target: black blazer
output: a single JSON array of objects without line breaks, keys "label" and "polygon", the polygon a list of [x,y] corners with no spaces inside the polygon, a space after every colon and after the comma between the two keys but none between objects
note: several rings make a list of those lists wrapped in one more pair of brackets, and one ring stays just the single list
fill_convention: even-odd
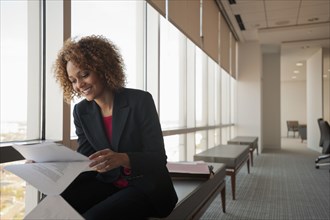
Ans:
[{"label": "black blazer", "polygon": [[[167,158],[165,151],[163,138],[158,116],[152,97],[148,92],[132,89],[125,88],[114,94],[113,115],[112,124],[113,130],[112,139],[112,143],[109,143],[105,130],[100,109],[96,102],[84,100],[75,105],[73,114],[78,138],[78,152],[88,156],[95,152],[105,148],[109,148],[116,152],[126,152],[129,156],[132,172],[130,177],[129,184],[136,186],[147,195],[159,214],[159,217],[164,217],[170,214],[176,204],[178,199],[166,166]],[[120,172],[120,168],[104,173],[99,173],[97,177],[103,181],[111,182],[118,178]]]}]

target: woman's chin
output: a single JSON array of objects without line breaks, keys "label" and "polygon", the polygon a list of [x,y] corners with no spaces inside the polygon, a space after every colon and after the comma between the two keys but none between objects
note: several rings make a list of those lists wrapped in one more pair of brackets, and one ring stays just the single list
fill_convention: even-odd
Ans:
[{"label": "woman's chin", "polygon": [[95,99],[91,96],[84,96],[84,97],[87,101],[91,101]]}]

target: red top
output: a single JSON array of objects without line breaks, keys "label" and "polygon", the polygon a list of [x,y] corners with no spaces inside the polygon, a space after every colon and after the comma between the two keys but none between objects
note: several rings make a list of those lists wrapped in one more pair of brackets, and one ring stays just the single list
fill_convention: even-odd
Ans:
[{"label": "red top", "polygon": [[[118,187],[121,188],[127,187],[128,185],[128,181],[122,176],[127,176],[131,174],[131,169],[127,168],[123,168],[122,173],[122,174],[113,184]],[[103,120],[106,131],[107,136],[110,143],[112,142],[112,116],[105,116],[107,117],[103,117]]]}]

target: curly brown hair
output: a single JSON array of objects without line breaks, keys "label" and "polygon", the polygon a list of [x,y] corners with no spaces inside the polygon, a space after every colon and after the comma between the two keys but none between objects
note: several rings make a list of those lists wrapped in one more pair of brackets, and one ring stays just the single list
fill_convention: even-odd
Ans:
[{"label": "curly brown hair", "polygon": [[71,39],[66,40],[62,48],[59,52],[53,67],[56,79],[60,84],[63,90],[65,101],[69,103],[75,97],[81,97],[81,95],[74,90],[71,82],[70,82],[66,68],[69,61],[79,68],[84,70],[88,70],[94,72],[104,78],[105,78],[107,86],[114,91],[118,90],[124,87],[126,83],[126,77],[124,73],[125,66],[121,55],[117,47],[108,39],[102,36],[93,35],[89,36],[83,37],[78,40],[69,38]]}]

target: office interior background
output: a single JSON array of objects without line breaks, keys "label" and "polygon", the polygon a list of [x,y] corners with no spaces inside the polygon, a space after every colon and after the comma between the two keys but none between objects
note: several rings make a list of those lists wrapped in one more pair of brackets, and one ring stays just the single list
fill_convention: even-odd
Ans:
[{"label": "office interior background", "polygon": [[[258,0],[141,0],[133,1],[125,0],[93,1],[59,0],[53,1],[1,0],[1,111],[1,165],[22,162],[22,158],[11,147],[13,143],[29,144],[46,140],[59,141],[74,150],[76,146],[74,128],[72,121],[72,107],[80,100],[75,100],[69,105],[63,102],[63,95],[53,75],[52,66],[57,54],[65,39],[93,34],[106,36],[119,47],[126,65],[127,87],[147,90],[152,94],[158,111],[169,161],[193,160],[193,155],[220,144],[226,144],[228,140],[238,135],[259,136],[259,151],[281,148],[281,138],[287,135],[286,120],[295,120],[307,125],[307,148],[321,153],[318,143],[320,137],[317,118],[330,119],[330,68],[329,64],[330,8],[328,0],[292,0],[288,1]],[[7,197],[4,188],[1,192],[1,218],[9,211],[13,218],[20,218],[37,203],[36,192],[1,169],[1,186],[15,182],[15,194]]]}]

